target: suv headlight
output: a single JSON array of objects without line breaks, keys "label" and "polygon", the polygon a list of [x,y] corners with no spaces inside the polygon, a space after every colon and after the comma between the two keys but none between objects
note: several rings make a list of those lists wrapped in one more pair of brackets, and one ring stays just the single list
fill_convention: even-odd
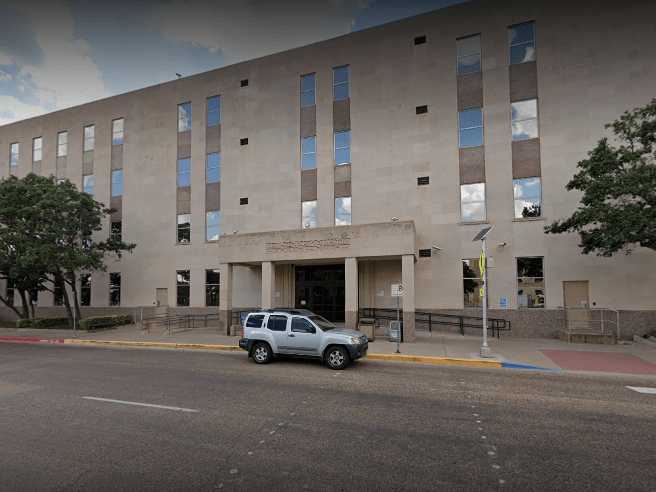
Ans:
[{"label": "suv headlight", "polygon": [[348,342],[349,344],[356,345],[360,343],[361,341],[359,337],[348,337]]}]

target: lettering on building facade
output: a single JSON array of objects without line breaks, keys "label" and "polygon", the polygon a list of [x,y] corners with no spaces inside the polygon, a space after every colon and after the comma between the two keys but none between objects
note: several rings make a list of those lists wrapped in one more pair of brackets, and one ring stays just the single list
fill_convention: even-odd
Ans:
[{"label": "lettering on building facade", "polygon": [[285,252],[304,251],[318,251],[330,249],[340,249],[351,247],[352,234],[345,232],[341,234],[329,234],[326,238],[306,240],[294,240],[274,242],[265,242],[265,253],[268,254]]}]

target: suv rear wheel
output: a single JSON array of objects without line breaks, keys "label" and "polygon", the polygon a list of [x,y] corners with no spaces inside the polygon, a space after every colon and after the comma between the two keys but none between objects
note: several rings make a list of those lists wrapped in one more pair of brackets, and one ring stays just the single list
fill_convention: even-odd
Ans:
[{"label": "suv rear wheel", "polygon": [[267,343],[262,342],[258,342],[253,346],[252,353],[252,357],[254,361],[258,364],[265,364],[270,362],[272,358],[272,351],[270,347]]},{"label": "suv rear wheel", "polygon": [[331,369],[337,370],[341,370],[348,366],[350,362],[350,358],[348,353],[343,347],[339,346],[334,346],[329,348],[326,352],[325,360],[328,365]]}]

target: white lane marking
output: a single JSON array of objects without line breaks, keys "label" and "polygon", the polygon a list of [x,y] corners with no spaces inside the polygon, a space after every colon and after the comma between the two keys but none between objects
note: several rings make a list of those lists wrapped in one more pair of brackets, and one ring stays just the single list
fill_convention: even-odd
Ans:
[{"label": "white lane marking", "polygon": [[639,393],[656,395],[656,388],[644,387],[625,386],[628,388]]},{"label": "white lane marking", "polygon": [[155,408],[169,410],[182,412],[195,413],[199,412],[199,410],[187,408],[168,406],[153,404],[144,403],[129,401],[88,396],[82,396],[83,399],[103,402],[123,404],[126,405],[138,406]]}]

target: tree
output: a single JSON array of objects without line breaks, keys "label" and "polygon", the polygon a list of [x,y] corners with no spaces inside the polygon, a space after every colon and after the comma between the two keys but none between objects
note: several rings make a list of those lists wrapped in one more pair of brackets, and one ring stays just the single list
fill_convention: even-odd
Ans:
[{"label": "tree", "polygon": [[589,152],[587,158],[578,163],[578,171],[566,186],[567,191],[576,190],[582,193],[579,208],[567,219],[555,222],[545,228],[545,232],[555,234],[567,232],[577,232],[580,237],[580,246],[584,254],[595,252],[601,256],[610,256],[622,249],[628,254],[637,246],[656,250],[656,98],[647,105],[624,113],[620,118],[605,128],[611,128],[615,136],[613,144],[606,138],[602,138],[594,149]]}]

